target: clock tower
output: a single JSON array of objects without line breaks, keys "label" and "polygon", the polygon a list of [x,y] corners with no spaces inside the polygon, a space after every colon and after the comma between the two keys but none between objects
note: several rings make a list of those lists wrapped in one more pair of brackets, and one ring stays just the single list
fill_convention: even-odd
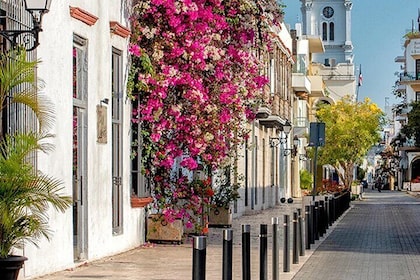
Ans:
[{"label": "clock tower", "polygon": [[355,95],[356,91],[356,85],[354,72],[353,55],[353,46],[351,38],[351,20],[352,0],[301,0],[301,8],[303,25],[302,34],[311,37],[315,36],[321,38],[325,49],[325,53],[316,53],[312,55],[313,71],[316,71],[318,75],[322,75],[328,91],[333,101],[341,98],[347,95]]},{"label": "clock tower", "polygon": [[301,7],[303,22],[303,32],[307,35],[315,35],[321,37],[325,48],[325,53],[316,55],[315,57],[316,61],[322,63],[326,62],[345,63],[353,63],[353,47],[351,39],[351,17],[352,1],[348,0],[299,0],[303,3]]}]

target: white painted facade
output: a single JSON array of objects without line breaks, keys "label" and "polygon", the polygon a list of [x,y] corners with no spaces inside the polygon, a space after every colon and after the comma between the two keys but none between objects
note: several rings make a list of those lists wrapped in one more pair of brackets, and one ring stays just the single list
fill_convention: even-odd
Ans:
[{"label": "white painted facade", "polygon": [[315,53],[313,57],[312,74],[318,76],[322,76],[325,84],[326,96],[316,101],[325,101],[331,104],[347,95],[356,97],[357,83],[355,76],[355,67],[353,63],[353,46],[351,38],[351,19],[352,1],[348,0],[332,1],[334,0],[301,0],[302,4],[303,34],[313,36],[317,36],[321,37],[326,51],[322,53]]},{"label": "white painted facade", "polygon": [[[23,253],[28,259],[20,273],[20,279],[30,279],[34,277],[77,266],[85,261],[90,261],[131,249],[144,243],[144,226],[145,212],[144,208],[132,208],[130,204],[131,185],[130,172],[130,128],[131,106],[125,97],[125,91],[120,94],[122,105],[122,170],[121,174],[122,186],[122,227],[120,233],[113,233],[112,212],[112,118],[111,114],[112,102],[112,53],[113,47],[121,52],[123,81],[127,78],[127,68],[128,58],[127,49],[129,38],[110,32],[110,21],[116,21],[122,26],[128,27],[128,13],[125,1],[117,0],[101,1],[69,0],[53,1],[49,12],[43,18],[42,26],[44,31],[40,33],[40,45],[36,50],[38,59],[42,61],[38,68],[38,76],[45,81],[44,91],[52,101],[56,114],[56,121],[53,129],[55,150],[47,155],[39,154],[38,165],[40,170],[63,181],[66,194],[75,197],[73,188],[73,111],[75,102],[73,98],[73,42],[75,34],[86,40],[85,49],[88,57],[84,66],[87,75],[86,98],[85,107],[78,110],[87,118],[83,128],[86,135],[84,144],[86,155],[85,164],[86,173],[83,198],[83,215],[80,219],[80,223],[83,227],[83,251],[77,254],[74,253],[73,222],[73,210],[71,206],[64,214],[51,209],[49,214],[52,236],[50,241],[42,239],[37,248],[29,244],[25,246]],[[98,118],[96,110],[98,105],[106,106],[106,143],[99,143],[97,127]],[[70,7],[75,7],[98,19],[91,25],[70,15]],[[108,105],[100,102],[105,98],[110,100]]]},{"label": "white painted facade", "polygon": [[400,157],[399,164],[399,168],[397,174],[397,182],[399,188],[416,191],[419,184],[412,181],[418,176],[418,167],[420,163],[420,149],[414,146],[414,139],[407,139],[401,135],[400,131],[403,126],[407,124],[408,120],[408,114],[411,110],[410,103],[420,101],[420,17],[418,17],[417,24],[417,30],[413,30],[405,36],[404,49],[404,54],[395,58],[395,62],[401,63],[401,72],[397,81],[395,90],[405,95],[402,104],[408,105],[394,116],[393,125],[393,133],[389,142],[404,139],[404,141],[399,141],[398,153]]},{"label": "white painted facade", "polygon": [[[279,203],[281,198],[287,198],[291,197],[291,162],[290,155],[283,156],[284,145],[270,146],[270,138],[285,137],[284,133],[280,132],[280,127],[285,124],[286,120],[293,120],[292,102],[291,69],[293,63],[292,52],[292,40],[289,32],[284,22],[279,30],[274,30],[276,35],[274,48],[271,58],[266,60],[266,73],[269,78],[269,85],[265,90],[270,92],[271,103],[264,108],[260,108],[261,112],[266,112],[268,116],[254,121],[250,124],[250,134],[247,142],[240,152],[240,158],[238,162],[238,171],[242,178],[241,182],[242,186],[239,190],[240,198],[235,204],[234,211],[234,217],[256,210],[260,210],[270,208]],[[288,136],[288,146],[292,137]]]}]

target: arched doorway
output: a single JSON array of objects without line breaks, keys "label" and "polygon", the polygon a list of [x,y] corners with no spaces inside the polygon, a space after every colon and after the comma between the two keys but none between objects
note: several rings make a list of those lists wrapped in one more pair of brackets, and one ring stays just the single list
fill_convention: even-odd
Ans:
[{"label": "arched doorway", "polygon": [[413,159],[411,166],[411,180],[418,178],[420,179],[420,157]]}]

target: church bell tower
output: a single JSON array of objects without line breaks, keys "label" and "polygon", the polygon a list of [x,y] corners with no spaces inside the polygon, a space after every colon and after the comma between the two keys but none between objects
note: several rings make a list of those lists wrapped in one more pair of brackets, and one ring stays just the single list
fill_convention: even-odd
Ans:
[{"label": "church bell tower", "polygon": [[324,46],[325,52],[313,54],[311,64],[311,73],[315,75],[319,75],[323,77],[326,95],[323,99],[331,104],[347,95],[357,97],[356,88],[355,69],[353,61],[353,46],[351,38],[351,14],[353,4],[351,0],[300,0],[303,24],[302,33],[309,37],[316,37],[320,38]]},{"label": "church bell tower", "polygon": [[314,58],[316,62],[327,64],[349,63],[353,63],[353,47],[351,39],[351,19],[352,1],[348,0],[301,0],[302,4],[301,8],[303,21],[303,32],[307,35],[321,36],[325,49],[325,53],[316,55]]}]

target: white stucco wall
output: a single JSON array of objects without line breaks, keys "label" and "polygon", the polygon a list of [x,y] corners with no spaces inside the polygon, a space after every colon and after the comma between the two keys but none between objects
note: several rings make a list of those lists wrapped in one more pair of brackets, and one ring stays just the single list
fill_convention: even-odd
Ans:
[{"label": "white stucco wall", "polygon": [[[129,103],[124,98],[123,157],[123,233],[119,235],[112,235],[112,182],[111,153],[112,149],[111,136],[111,101],[108,106],[107,119],[108,142],[104,144],[97,143],[96,118],[96,107],[104,97],[111,99],[111,64],[112,46],[123,51],[123,65],[127,66],[127,49],[128,39],[110,33],[109,21],[117,21],[123,25],[127,25],[120,0],[100,1],[67,1],[52,1],[50,12],[43,17],[43,31],[40,35],[40,45],[37,50],[38,57],[42,62],[38,68],[38,74],[45,82],[45,92],[52,101],[56,114],[56,121],[52,133],[56,135],[52,141],[56,148],[51,154],[39,156],[39,169],[46,173],[62,180],[66,195],[72,195],[73,129],[73,86],[72,57],[73,33],[88,39],[88,96],[86,113],[88,117],[87,154],[87,185],[87,251],[86,260],[89,261],[131,249],[144,242],[144,208],[130,208],[130,136],[129,131],[131,111]],[[73,212],[71,206],[64,214],[50,210],[50,222],[53,235],[50,241],[41,240],[39,249],[29,244],[23,251],[28,260],[20,274],[21,280],[76,266],[73,253]],[[93,27],[71,17],[69,6],[80,8],[99,18]]]}]

